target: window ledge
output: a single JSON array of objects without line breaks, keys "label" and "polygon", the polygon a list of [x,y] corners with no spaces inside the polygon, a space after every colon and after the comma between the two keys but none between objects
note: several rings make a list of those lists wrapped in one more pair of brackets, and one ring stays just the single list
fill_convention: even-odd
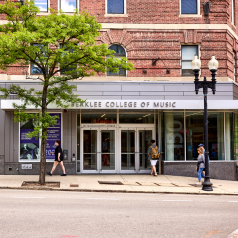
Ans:
[{"label": "window ledge", "polygon": [[128,15],[126,14],[105,14],[104,17],[128,17]]},{"label": "window ledge", "polygon": [[49,15],[51,13],[47,12],[39,12],[41,13],[37,13],[37,15]]},{"label": "window ledge", "polygon": [[180,13],[179,18],[186,18],[186,17],[190,18],[194,17],[192,18],[202,18],[202,15],[194,14],[181,14]]}]

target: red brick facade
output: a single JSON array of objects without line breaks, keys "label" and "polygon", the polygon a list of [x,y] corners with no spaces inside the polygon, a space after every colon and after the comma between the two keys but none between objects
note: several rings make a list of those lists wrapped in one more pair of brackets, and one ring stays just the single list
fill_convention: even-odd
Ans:
[{"label": "red brick facade", "polygon": [[[209,15],[209,17],[205,17],[202,4],[208,0],[200,0],[200,13],[201,17],[180,17],[180,0],[126,0],[126,13],[124,17],[113,17],[105,15],[106,0],[79,0],[79,11],[88,10],[92,15],[96,15],[98,22],[103,23],[111,23],[112,28],[108,27],[103,29],[99,41],[109,44],[121,44],[126,50],[128,59],[134,64],[135,70],[127,73],[127,77],[169,77],[181,77],[181,45],[186,45],[194,44],[200,45],[200,58],[202,62],[202,66],[201,75],[209,76],[210,72],[207,65],[212,55],[215,55],[219,62],[219,69],[217,73],[217,77],[228,77],[233,80],[233,53],[237,60],[238,40],[238,28],[234,27],[238,24],[238,14],[234,14],[234,26],[231,21],[231,0],[210,0],[211,5]],[[7,71],[7,75],[23,75],[23,70],[18,67],[9,67]],[[58,0],[50,0],[50,7],[58,10]],[[156,66],[152,66],[152,60],[159,57],[162,59],[157,62]],[[113,29],[113,23],[124,23],[117,29]],[[238,0],[234,0],[234,8],[238,9]],[[148,24],[148,29],[143,25],[140,30],[139,24]],[[143,74],[143,70],[151,67],[147,72],[147,74]],[[166,74],[166,68],[170,69],[170,74]],[[123,27],[124,24],[130,24],[131,27]],[[150,27],[154,23],[156,27]],[[135,28],[131,24],[136,24]],[[181,26],[177,24],[187,24]],[[5,18],[1,16],[2,21]],[[222,25],[222,29],[218,29]]]}]

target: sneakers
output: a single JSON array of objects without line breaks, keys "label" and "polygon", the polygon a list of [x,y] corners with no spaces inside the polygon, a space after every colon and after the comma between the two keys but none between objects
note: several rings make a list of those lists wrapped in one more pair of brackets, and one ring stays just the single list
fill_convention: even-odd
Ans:
[{"label": "sneakers", "polygon": [[[49,172],[46,173],[50,176],[51,176],[53,175]],[[62,174],[61,176],[68,176],[66,174]]]},{"label": "sneakers", "polygon": [[196,185],[201,185],[201,182],[197,182]]}]

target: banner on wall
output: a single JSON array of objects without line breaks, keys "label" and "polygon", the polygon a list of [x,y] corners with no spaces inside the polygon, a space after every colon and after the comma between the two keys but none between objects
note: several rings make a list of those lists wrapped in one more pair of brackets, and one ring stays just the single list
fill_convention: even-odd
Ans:
[{"label": "banner on wall", "polygon": [[[32,120],[28,120],[30,121],[20,123],[20,160],[40,160],[39,138],[29,138],[26,134],[33,131],[36,125],[37,121]],[[46,159],[54,160],[55,156],[54,154],[50,155],[49,154],[50,152],[54,152],[56,147],[55,145],[55,141],[57,140],[61,140],[61,114],[59,113],[52,113],[49,115],[53,116],[57,115],[59,117],[55,125],[48,128],[47,131],[47,136],[46,155]]]},{"label": "banner on wall", "polygon": [[53,116],[57,116],[56,115],[59,117],[55,125],[48,128],[47,131],[47,137],[46,154],[46,159],[55,159],[55,155],[53,154],[50,155],[49,153],[52,152],[54,152],[56,147],[55,145],[55,141],[57,140],[61,140],[61,114],[59,113],[52,113],[49,115]]}]

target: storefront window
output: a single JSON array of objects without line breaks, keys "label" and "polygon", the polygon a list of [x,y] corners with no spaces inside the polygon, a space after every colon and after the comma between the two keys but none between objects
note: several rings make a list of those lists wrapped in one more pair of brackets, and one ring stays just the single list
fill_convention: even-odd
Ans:
[{"label": "storefront window", "polygon": [[82,114],[81,117],[81,123],[92,123],[99,124],[110,123],[108,124],[113,123],[117,123],[117,115],[115,114],[111,114],[101,113],[99,114]]},{"label": "storefront window", "polygon": [[234,113],[233,120],[233,130],[234,146],[234,159],[237,160],[238,160],[238,114]]},{"label": "storefront window", "polygon": [[119,114],[119,123],[123,123],[127,124],[125,123],[131,124],[131,123],[135,124],[142,123],[146,123],[144,124],[154,123],[154,113],[150,114],[151,113],[146,114],[146,113],[144,114]]},{"label": "storefront window", "polygon": [[165,146],[165,160],[170,161],[178,161],[183,160],[185,159],[184,154],[184,112],[166,112],[165,114],[164,112],[164,116]]},{"label": "storefront window", "polygon": [[[208,112],[208,140],[209,156],[210,160],[225,160],[224,149],[224,112]],[[203,112],[186,112],[186,150],[187,148],[186,155],[186,160],[196,160],[198,155],[197,152],[197,148],[200,143],[204,143],[204,119]]]},{"label": "storefront window", "polygon": [[236,156],[235,154],[234,147],[234,143],[235,139],[234,137],[235,135],[233,127],[234,127],[236,123],[237,122],[233,123],[233,117],[236,115],[231,112],[226,112],[225,115],[225,134],[226,156],[226,160],[234,160]]}]

